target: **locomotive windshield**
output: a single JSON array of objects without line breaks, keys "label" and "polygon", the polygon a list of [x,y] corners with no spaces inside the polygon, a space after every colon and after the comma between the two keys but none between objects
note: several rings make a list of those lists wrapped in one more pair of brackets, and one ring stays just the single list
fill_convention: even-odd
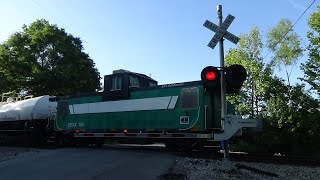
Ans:
[{"label": "locomotive windshield", "polygon": [[140,87],[139,78],[135,76],[130,75],[130,87]]},{"label": "locomotive windshield", "polygon": [[111,90],[121,90],[122,84],[122,77],[119,75],[117,75],[113,77],[112,80],[112,85]]},{"label": "locomotive windshield", "polygon": [[[127,87],[128,86],[130,87],[128,88],[135,88],[152,86],[156,86],[159,84],[155,80],[143,74],[132,72],[125,70],[119,69],[121,70],[117,70],[113,71],[113,74],[105,76],[107,77],[104,77],[110,80],[111,80],[111,90],[121,90],[121,87],[124,85],[122,81],[128,81]],[[111,76],[111,78],[109,78],[106,76]],[[126,87],[122,87],[125,88],[127,88]]]}]

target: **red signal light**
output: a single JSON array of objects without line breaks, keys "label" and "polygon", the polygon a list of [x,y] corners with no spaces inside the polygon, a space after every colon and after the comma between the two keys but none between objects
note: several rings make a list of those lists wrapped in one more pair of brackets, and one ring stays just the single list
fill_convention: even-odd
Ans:
[{"label": "red signal light", "polygon": [[125,129],[124,128],[123,133],[127,133],[128,131],[129,130]]},{"label": "red signal light", "polygon": [[219,89],[220,85],[220,71],[216,68],[218,67],[208,66],[201,71],[201,79],[205,88],[209,91],[207,92],[214,92]]},{"label": "red signal light", "polygon": [[215,72],[211,71],[207,71],[209,72],[206,72],[205,76],[207,80],[210,80],[211,81],[215,79],[216,77],[216,76]]}]

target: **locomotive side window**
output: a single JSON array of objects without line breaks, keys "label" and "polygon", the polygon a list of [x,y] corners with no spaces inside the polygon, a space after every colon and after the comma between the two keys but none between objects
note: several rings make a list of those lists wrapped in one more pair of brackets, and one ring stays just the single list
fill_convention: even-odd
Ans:
[{"label": "locomotive side window", "polygon": [[140,87],[139,80],[139,78],[134,76],[130,76],[130,87]]},{"label": "locomotive side window", "polygon": [[149,86],[157,86],[157,83],[156,82],[150,81],[149,84]]},{"label": "locomotive side window", "polygon": [[199,89],[197,87],[193,87],[191,88],[185,88],[181,89],[180,95],[181,103],[181,108],[184,109],[195,109],[199,107]]},{"label": "locomotive side window", "polygon": [[122,77],[118,75],[117,76],[113,76],[112,79],[112,83],[111,90],[121,90],[122,86]]}]

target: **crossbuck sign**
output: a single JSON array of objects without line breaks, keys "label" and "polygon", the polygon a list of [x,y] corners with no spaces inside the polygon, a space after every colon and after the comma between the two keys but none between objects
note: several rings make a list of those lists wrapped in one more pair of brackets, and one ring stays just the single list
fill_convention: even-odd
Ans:
[{"label": "crossbuck sign", "polygon": [[228,28],[232,22],[235,18],[235,17],[229,14],[222,24],[221,26],[217,26],[217,25],[213,23],[208,20],[207,19],[203,25],[204,26],[209,29],[216,33],[209,43],[208,46],[213,49],[216,45],[223,37],[227,39],[235,44],[237,44],[240,38],[227,31]]}]

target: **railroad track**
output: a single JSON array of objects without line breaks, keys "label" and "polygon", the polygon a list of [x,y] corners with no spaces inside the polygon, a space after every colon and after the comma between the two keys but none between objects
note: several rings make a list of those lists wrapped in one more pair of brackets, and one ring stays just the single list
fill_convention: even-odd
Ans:
[{"label": "railroad track", "polygon": [[[231,161],[238,162],[246,162],[267,163],[285,165],[307,166],[318,167],[320,166],[320,158],[314,158],[309,156],[295,155],[284,155],[260,154],[256,154],[240,153],[230,152],[229,156]],[[170,151],[166,149],[164,145],[159,144],[155,145],[143,145],[122,144],[118,145],[105,145],[104,148],[114,148],[114,149],[130,151],[131,150],[154,151],[161,151],[171,153],[178,156],[185,157],[204,159],[216,159],[220,160],[223,158],[223,154],[220,150],[220,148],[215,146],[205,147],[204,149],[196,151],[184,152]]]},{"label": "railroad track", "polygon": [[233,161],[252,162],[268,163],[284,165],[288,165],[307,166],[320,166],[320,159],[318,158],[313,157],[309,156],[293,155],[284,155],[278,156],[280,155],[262,154],[239,154],[231,153],[229,158]]},{"label": "railroad track", "polygon": [[[241,153],[229,152],[229,160],[236,162],[246,162],[267,163],[285,165],[307,166],[318,167],[320,166],[320,158],[316,158],[308,156],[294,155],[283,155],[261,154],[257,154]],[[157,152],[161,151],[171,153],[178,156],[183,157],[195,158],[202,159],[215,159],[220,160],[224,157],[222,152],[221,152],[219,147],[212,146],[210,147],[206,147],[201,150],[185,152],[171,151],[167,150],[163,144],[148,145],[128,144],[105,144],[101,149],[115,149],[125,151],[134,151],[138,150],[145,151],[157,151]],[[52,144],[48,144],[50,145],[38,146],[32,147],[39,149],[54,149],[61,148],[61,146],[54,145]],[[96,148],[98,147],[92,146],[77,146],[77,148]],[[20,146],[16,144],[12,145],[5,145],[1,144],[0,146]],[[21,147],[26,147],[25,145]],[[67,148],[71,146],[66,146]]]},{"label": "railroad track", "polygon": [[[267,163],[285,165],[307,166],[318,167],[320,166],[320,158],[310,157],[312,156],[294,155],[284,155],[262,154],[256,154],[242,153],[238,153],[230,152],[229,154],[229,158],[231,161],[240,162],[246,162]],[[217,159],[221,160],[224,156],[224,155],[221,151],[217,151],[217,149],[215,148],[205,148],[205,149],[201,151],[183,152],[176,153],[180,156],[193,158],[208,159]]]}]

